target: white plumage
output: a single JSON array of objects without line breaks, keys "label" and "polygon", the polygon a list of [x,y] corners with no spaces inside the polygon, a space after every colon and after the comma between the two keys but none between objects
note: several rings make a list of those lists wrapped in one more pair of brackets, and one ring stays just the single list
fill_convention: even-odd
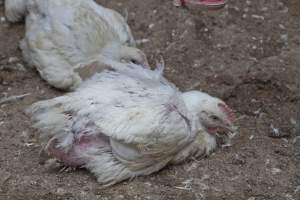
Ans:
[{"label": "white plumage", "polygon": [[47,144],[45,148],[49,155],[63,162],[66,166],[85,167],[96,175],[98,182],[107,186],[132,177],[150,174],[171,163],[179,163],[194,156],[207,155],[217,146],[214,132],[208,133],[209,128],[215,125],[208,125],[209,118],[219,116],[220,123],[219,127],[230,129],[233,125],[221,108],[217,108],[219,104],[226,105],[220,100],[198,91],[182,93],[162,76],[162,66],[153,71],[134,64],[124,64],[111,62],[111,67],[116,71],[106,71],[95,75],[80,86],[75,92],[49,100],[38,102],[31,106],[28,110],[35,122],[35,127],[40,129],[42,137]]},{"label": "white plumage", "polygon": [[7,19],[13,22],[19,21],[26,16],[26,34],[20,45],[25,59],[30,65],[36,67],[43,79],[56,88],[65,89],[77,88],[82,78],[74,69],[82,67],[87,69],[81,70],[84,74],[93,74],[93,72],[84,73],[85,70],[89,71],[90,64],[93,63],[94,67],[92,70],[101,71],[107,67],[104,60],[108,60],[131,62],[135,62],[143,65],[147,65],[147,60],[145,54],[140,50],[135,47],[135,42],[130,30],[125,20],[120,14],[113,10],[100,6],[92,0],[5,0],[5,7]]}]

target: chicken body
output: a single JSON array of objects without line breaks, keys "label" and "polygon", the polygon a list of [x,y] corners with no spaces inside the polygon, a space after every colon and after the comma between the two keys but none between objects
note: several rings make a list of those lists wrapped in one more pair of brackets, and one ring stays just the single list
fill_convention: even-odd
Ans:
[{"label": "chicken body", "polygon": [[[90,79],[84,82],[75,92],[56,98],[35,103],[27,111],[35,122],[35,126],[41,131],[41,135],[46,145],[44,150],[67,166],[78,167],[84,167],[96,175],[98,182],[105,186],[111,185],[126,179],[142,175],[148,175],[161,169],[168,164],[180,163],[192,157],[198,157],[202,155],[209,155],[216,147],[216,139],[213,134],[209,134],[202,125],[201,113],[207,113],[214,112],[214,106],[224,102],[201,92],[197,91],[182,93],[172,84],[163,77],[161,67],[154,71],[132,64],[111,63],[111,67],[116,71],[105,71],[95,75]],[[224,115],[220,112],[219,116]]]},{"label": "chicken body", "polygon": [[36,67],[42,78],[46,80],[49,84],[57,88],[64,89],[69,89],[76,88],[83,78],[73,69],[87,67],[92,63],[96,64],[95,71],[102,71],[106,66],[104,60],[112,60],[119,61],[124,60],[128,62],[133,61],[143,64],[147,64],[147,59],[143,52],[136,48],[134,39],[128,26],[125,20],[120,14],[113,10],[100,6],[92,0],[6,0],[6,14],[9,20],[13,22],[20,20],[26,15],[26,31],[25,36],[20,45],[25,59],[30,65]]}]

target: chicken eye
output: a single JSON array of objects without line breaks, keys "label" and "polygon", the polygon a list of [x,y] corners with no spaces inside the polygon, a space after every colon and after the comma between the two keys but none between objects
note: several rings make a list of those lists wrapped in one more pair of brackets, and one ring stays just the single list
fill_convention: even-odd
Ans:
[{"label": "chicken eye", "polygon": [[130,61],[135,64],[139,64],[139,62],[137,60],[133,59],[130,60]]},{"label": "chicken eye", "polygon": [[219,117],[215,115],[212,115],[210,118],[215,121],[218,121],[219,119]]}]

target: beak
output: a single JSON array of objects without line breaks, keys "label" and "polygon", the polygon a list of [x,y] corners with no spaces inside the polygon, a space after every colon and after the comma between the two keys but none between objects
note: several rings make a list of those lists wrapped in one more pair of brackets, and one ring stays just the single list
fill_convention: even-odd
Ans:
[{"label": "beak", "polygon": [[227,123],[220,127],[220,129],[224,131],[222,132],[227,135],[228,135],[237,131],[237,127],[230,123]]}]

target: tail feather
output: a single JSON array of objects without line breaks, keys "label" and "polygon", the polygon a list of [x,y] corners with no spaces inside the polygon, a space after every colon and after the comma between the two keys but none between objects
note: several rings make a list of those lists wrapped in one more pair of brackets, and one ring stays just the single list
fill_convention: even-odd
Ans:
[{"label": "tail feather", "polygon": [[60,97],[49,100],[41,101],[34,104],[28,108],[25,112],[31,117],[34,122],[34,127],[40,130],[41,134],[41,139],[46,142],[50,139],[54,137],[58,139],[63,145],[65,147],[69,146],[72,141],[70,141],[68,136],[71,134],[72,119],[71,121],[70,118],[66,113],[64,106],[63,108],[63,103],[68,100],[67,97]]},{"label": "tail feather", "polygon": [[13,22],[17,22],[21,21],[25,17],[27,10],[26,6],[27,2],[27,0],[5,0],[5,14],[8,20],[8,21]]}]

